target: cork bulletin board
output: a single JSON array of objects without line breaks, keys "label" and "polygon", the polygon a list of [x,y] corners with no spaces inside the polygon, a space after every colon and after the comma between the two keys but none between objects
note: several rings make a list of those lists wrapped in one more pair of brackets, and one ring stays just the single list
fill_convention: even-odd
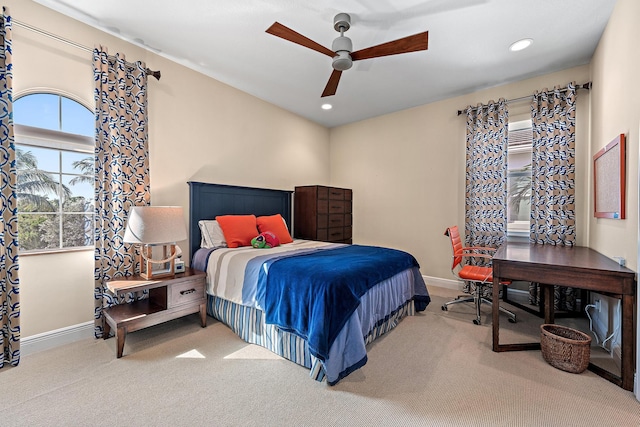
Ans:
[{"label": "cork bulletin board", "polygon": [[594,215],[598,218],[625,219],[625,183],[626,179],[625,168],[625,135],[621,134],[593,156],[594,176]]}]

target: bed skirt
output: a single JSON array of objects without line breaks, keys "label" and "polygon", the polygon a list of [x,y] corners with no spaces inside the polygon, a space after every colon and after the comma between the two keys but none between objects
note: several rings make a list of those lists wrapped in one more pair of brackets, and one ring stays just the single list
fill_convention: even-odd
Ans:
[{"label": "bed skirt", "polygon": [[[325,377],[325,371],[321,361],[312,355],[305,340],[295,335],[280,329],[274,325],[265,323],[264,314],[261,310],[245,306],[211,295],[207,295],[207,313],[211,316],[225,324],[244,341],[261,346],[284,358],[310,369],[309,376],[317,381],[323,381]],[[414,304],[412,299],[401,306],[385,319],[379,322],[364,338],[367,345],[395,327],[402,318],[415,314]]]}]

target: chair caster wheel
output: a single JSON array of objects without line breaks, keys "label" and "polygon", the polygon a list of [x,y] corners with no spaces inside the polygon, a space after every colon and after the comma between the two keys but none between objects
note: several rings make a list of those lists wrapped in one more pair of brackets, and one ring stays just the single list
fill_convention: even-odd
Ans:
[{"label": "chair caster wheel", "polygon": [[473,322],[475,325],[479,325],[481,324],[479,320],[475,319],[474,318]]},{"label": "chair caster wheel", "polygon": [[448,307],[446,305],[442,305],[441,307],[442,311],[448,311]]},{"label": "chair caster wheel", "polygon": [[516,323],[516,319],[508,318],[508,322],[511,323]]}]

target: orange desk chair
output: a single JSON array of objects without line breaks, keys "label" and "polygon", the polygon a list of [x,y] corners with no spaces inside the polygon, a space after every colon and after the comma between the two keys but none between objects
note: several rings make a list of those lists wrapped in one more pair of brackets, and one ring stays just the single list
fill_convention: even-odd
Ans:
[{"label": "orange desk chair", "polygon": [[[466,302],[474,302],[476,310],[476,318],[472,322],[477,325],[481,325],[481,304],[484,303],[491,306],[492,302],[489,298],[483,296],[484,287],[491,287],[493,283],[493,271],[491,266],[476,266],[463,263],[463,258],[484,258],[489,260],[489,264],[496,249],[488,247],[463,247],[457,226],[453,226],[446,229],[445,236],[449,236],[451,241],[453,253],[452,272],[457,279],[468,282],[473,290],[471,296],[467,294],[459,296],[455,299],[446,303],[441,307],[443,311],[448,311],[448,306],[454,304]],[[499,308],[500,312],[507,314],[509,322],[516,323],[516,315],[500,306]],[[505,281],[500,285],[507,285],[511,282]]]}]

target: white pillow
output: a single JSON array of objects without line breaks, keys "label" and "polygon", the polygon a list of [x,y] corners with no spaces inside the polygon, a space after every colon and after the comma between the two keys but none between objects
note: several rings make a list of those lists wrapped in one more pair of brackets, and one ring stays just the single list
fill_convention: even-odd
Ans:
[{"label": "white pillow", "polygon": [[198,222],[202,237],[201,242],[201,247],[206,248],[227,247],[227,244],[224,235],[220,226],[217,221],[213,220],[201,220]]}]

